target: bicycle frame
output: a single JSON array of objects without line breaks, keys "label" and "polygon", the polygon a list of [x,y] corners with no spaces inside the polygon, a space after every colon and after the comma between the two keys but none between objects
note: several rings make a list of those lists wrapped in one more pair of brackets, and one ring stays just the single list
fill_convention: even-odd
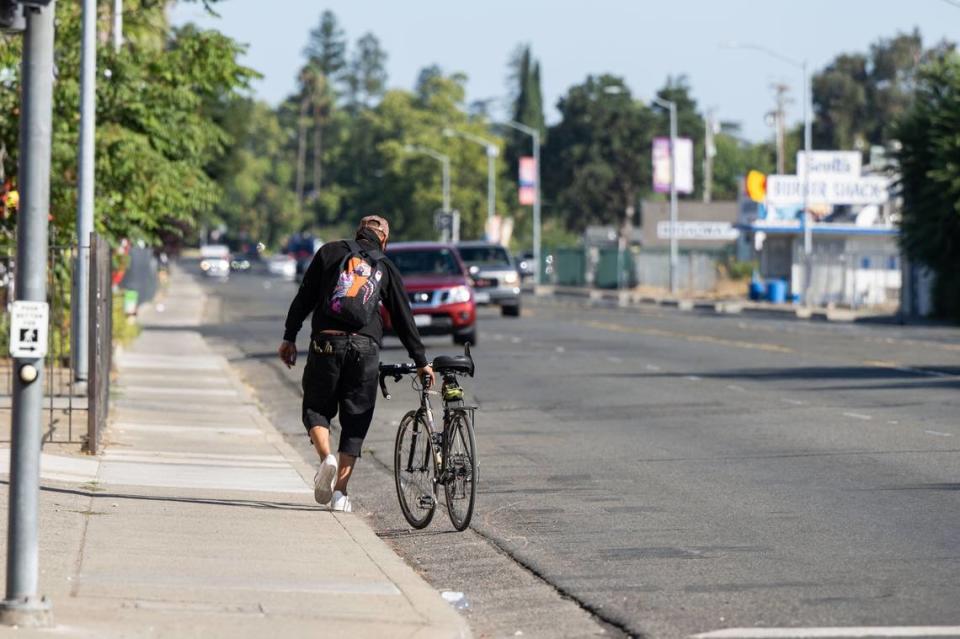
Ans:
[{"label": "bicycle frame", "polygon": [[[443,415],[443,430],[437,431],[433,410],[429,395],[432,391],[424,388],[420,390],[421,403],[417,413],[427,428],[429,439],[429,445],[425,450],[424,458],[421,466],[416,470],[425,471],[429,462],[426,456],[433,452],[436,470],[435,483],[444,484],[449,480],[449,474],[443,452],[446,448],[446,441],[453,415],[458,412],[474,412],[476,407],[463,405],[461,400],[457,400],[460,405],[451,406],[452,402],[444,402]],[[412,427],[410,452],[408,457],[406,470],[411,473],[415,468],[415,454],[419,437],[423,434],[419,432],[420,419],[415,419]],[[451,374],[444,378],[445,383],[456,381],[456,376]]]}]

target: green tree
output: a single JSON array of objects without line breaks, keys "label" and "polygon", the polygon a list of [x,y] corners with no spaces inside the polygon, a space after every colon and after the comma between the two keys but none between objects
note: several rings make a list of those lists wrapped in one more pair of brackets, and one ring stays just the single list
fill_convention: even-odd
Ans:
[{"label": "green tree", "polygon": [[960,69],[960,55],[954,53],[924,67],[917,76],[916,98],[894,131],[902,145],[899,156],[903,202],[901,245],[910,258],[931,268],[935,273],[935,299],[938,313],[960,321],[960,179],[957,174],[960,163]]},{"label": "green tree", "polygon": [[357,40],[351,60],[348,66],[348,71],[345,75],[345,83],[348,89],[348,104],[353,113],[362,108],[369,108],[382,97],[386,89],[388,76],[386,71],[387,53],[383,50],[377,37],[373,33],[368,33]]},{"label": "green tree", "polygon": [[945,41],[925,49],[920,32],[916,29],[910,33],[899,33],[891,38],[883,38],[872,44],[868,53],[841,54],[813,78],[812,84],[815,119],[813,130],[816,144],[819,148],[858,149],[865,151],[872,145],[882,145],[891,139],[893,124],[906,113],[911,105],[919,71],[925,63],[941,58],[956,47],[953,43]]},{"label": "green tree", "polygon": [[311,30],[308,42],[304,50],[307,62],[329,78],[336,78],[346,65],[346,53],[347,47],[345,35],[333,11],[325,10],[322,14],[318,26]]},{"label": "green tree", "polygon": [[650,180],[650,147],[654,116],[646,106],[632,98],[622,79],[607,74],[598,77],[590,76],[583,84],[572,87],[559,103],[562,120],[549,130],[550,141],[549,153],[545,155],[544,182],[548,200],[563,217],[571,230],[581,230],[590,224],[611,224],[619,226],[632,217],[642,192]]},{"label": "green tree", "polygon": [[[149,0],[128,0],[127,7],[145,23],[164,29],[160,38],[152,30],[142,37],[135,32],[118,54],[108,44],[99,45],[98,56],[101,73],[97,85],[97,123],[95,220],[97,229],[111,236],[157,242],[163,233],[191,228],[211,217],[221,191],[207,169],[225,150],[232,140],[215,117],[224,103],[234,98],[256,74],[238,63],[242,47],[222,34],[189,26],[178,29],[164,27],[163,6]],[[58,78],[54,88],[51,184],[52,243],[72,243],[75,223],[80,51],[80,6],[76,3],[58,3],[56,51]],[[3,36],[0,42],[0,112],[18,115],[22,37]],[[6,175],[15,177],[19,117],[0,117],[0,139],[10,155],[6,164]]]},{"label": "green tree", "polygon": [[[469,118],[464,109],[466,76],[457,73],[446,75],[436,66],[422,70],[416,92],[389,90],[377,107],[361,114],[354,130],[368,132],[375,151],[364,166],[363,177],[346,204],[344,215],[358,215],[357,211],[381,211],[390,218],[398,238],[434,238],[433,215],[441,206],[441,165],[433,159],[407,150],[412,146],[428,147],[451,157],[452,206],[461,212],[462,220],[461,232],[464,239],[482,236],[486,215],[486,159],[478,145],[457,137],[444,137],[441,132],[447,127],[489,138],[488,122]],[[502,210],[503,201],[497,201],[497,209]],[[498,163],[498,170],[502,172],[502,163]]]},{"label": "green tree", "polygon": [[212,175],[223,190],[215,208],[217,221],[225,224],[230,231],[231,237],[277,246],[287,234],[301,230],[303,221],[293,187],[295,169],[286,152],[286,136],[276,113],[268,105],[245,98],[237,98],[224,108],[223,126],[235,143],[230,146],[229,153],[216,163]]}]

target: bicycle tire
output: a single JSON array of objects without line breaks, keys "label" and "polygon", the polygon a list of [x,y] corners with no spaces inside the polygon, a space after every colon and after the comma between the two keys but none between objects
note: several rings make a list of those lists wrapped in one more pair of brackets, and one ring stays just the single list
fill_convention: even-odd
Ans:
[{"label": "bicycle tire", "polygon": [[453,416],[445,439],[444,454],[444,464],[448,474],[447,480],[444,484],[445,499],[448,513],[452,524],[457,531],[463,531],[469,526],[475,507],[478,476],[478,469],[475,436],[472,422],[465,411],[457,411]]},{"label": "bicycle tire", "polygon": [[[407,522],[415,529],[425,528],[432,520],[436,507],[435,461],[430,438],[430,432],[418,411],[410,411],[403,417],[398,428],[395,442],[394,461],[394,475],[396,488],[401,510]],[[410,445],[414,447],[414,459],[419,463],[410,470]],[[429,498],[430,502],[429,508],[424,507],[424,498]],[[418,435],[414,442],[414,434]]]}]

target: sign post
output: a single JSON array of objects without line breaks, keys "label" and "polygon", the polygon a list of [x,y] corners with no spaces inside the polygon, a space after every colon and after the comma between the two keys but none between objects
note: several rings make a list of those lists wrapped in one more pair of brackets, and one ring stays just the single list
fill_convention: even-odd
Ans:
[{"label": "sign post", "polygon": [[43,395],[43,354],[46,349],[47,254],[54,61],[54,5],[53,1],[31,0],[20,4],[27,20],[23,49],[19,181],[22,198],[17,224],[16,296],[11,324],[15,330],[11,342],[14,361],[6,585],[6,597],[0,605],[0,621],[6,625],[45,626],[53,622],[50,603],[38,594],[39,566],[39,481],[42,431],[40,427]]}]

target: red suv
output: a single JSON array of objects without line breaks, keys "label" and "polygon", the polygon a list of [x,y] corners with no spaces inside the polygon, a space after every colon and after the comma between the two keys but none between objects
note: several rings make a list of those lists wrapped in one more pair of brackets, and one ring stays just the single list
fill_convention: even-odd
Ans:
[{"label": "red suv", "polygon": [[[392,243],[385,253],[402,274],[406,292],[409,298],[415,321],[422,335],[452,335],[455,344],[476,343],[476,302],[467,271],[456,248],[449,244],[429,242]],[[386,331],[392,331],[389,315],[381,305],[381,313]]]}]

